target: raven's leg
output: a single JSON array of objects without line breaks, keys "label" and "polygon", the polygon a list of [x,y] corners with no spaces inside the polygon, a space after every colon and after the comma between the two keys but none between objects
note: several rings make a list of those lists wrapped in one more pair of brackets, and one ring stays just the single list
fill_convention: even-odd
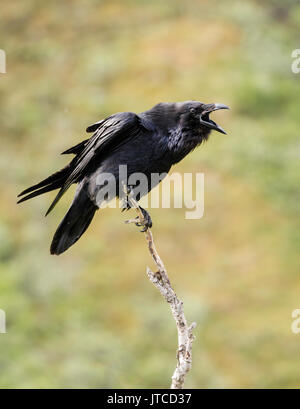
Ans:
[{"label": "raven's leg", "polygon": [[[140,220],[140,217],[138,216],[134,219],[125,221],[125,223],[135,223],[135,225],[139,227],[143,227],[144,228],[140,231],[144,233],[147,229],[152,227],[152,220],[149,213],[143,208],[140,206],[139,205],[139,210],[142,212],[143,216],[143,220]],[[129,205],[127,209],[131,208],[130,207]],[[125,210],[127,208],[125,208],[121,210]]]},{"label": "raven's leg", "polygon": [[[143,216],[143,217],[142,221],[139,215],[134,219],[125,221],[125,223],[133,223],[137,226],[139,227],[143,227],[144,228],[140,231],[144,233],[147,229],[152,227],[152,220],[148,212],[137,203],[140,199],[140,194],[138,193],[135,198],[135,202]],[[123,186],[125,194],[125,198],[122,194],[123,207],[122,205],[122,212],[126,210],[128,210],[133,207],[131,203],[128,195],[132,192],[133,187],[131,186]]]}]

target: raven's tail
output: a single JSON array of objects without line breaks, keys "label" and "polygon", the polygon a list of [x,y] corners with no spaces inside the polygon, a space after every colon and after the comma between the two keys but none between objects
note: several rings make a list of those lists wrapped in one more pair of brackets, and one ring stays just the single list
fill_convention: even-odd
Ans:
[{"label": "raven's tail", "polygon": [[51,254],[59,255],[65,251],[77,241],[86,230],[90,224],[98,207],[90,200],[85,192],[80,189],[76,195],[72,204],[67,213],[59,225],[53,238],[50,249]]},{"label": "raven's tail", "polygon": [[30,187],[20,193],[17,197],[24,196],[16,203],[20,203],[27,200],[44,193],[57,189],[62,187],[72,171],[73,167],[72,168],[72,162],[64,168],[43,180],[37,184]]},{"label": "raven's tail", "polygon": [[[28,188],[21,192],[18,197],[24,196],[16,203],[20,203],[44,193],[59,189],[61,190],[52,203],[46,214],[47,215],[53,208],[60,198],[70,185],[70,184],[66,187],[65,185],[76,166],[77,162],[77,157],[83,150],[87,144],[88,140],[85,140],[61,153],[64,154],[74,154],[76,155],[67,166],[60,170],[38,183]],[[74,183],[75,179],[71,182]]]}]

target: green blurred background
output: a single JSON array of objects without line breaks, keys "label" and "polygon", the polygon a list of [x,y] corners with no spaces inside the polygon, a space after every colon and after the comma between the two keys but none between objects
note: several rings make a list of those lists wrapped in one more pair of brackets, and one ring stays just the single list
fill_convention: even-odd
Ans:
[{"label": "green blurred background", "polygon": [[201,100],[229,104],[233,110],[216,114],[215,118],[228,132],[227,136],[214,133],[209,141],[172,170],[180,172],[205,172],[205,216],[199,220],[185,220],[184,209],[156,209],[151,211],[157,245],[178,294],[184,300],[187,319],[198,323],[193,353],[193,368],[187,379],[186,387],[299,387],[300,372],[299,355],[300,336],[291,332],[292,311],[300,306],[299,296],[300,284],[299,266],[300,76],[291,72],[291,51],[299,47],[300,5],[298,1],[198,1],[194,0],[136,1],[49,1],[22,0],[8,3],[1,9],[0,46],[7,53],[7,73],[0,75],[1,172],[0,277],[0,307],[7,313],[7,334],[0,334],[0,387],[89,387],[168,387],[175,364],[176,332],[168,307],[146,277],[145,267],[152,264],[143,236],[132,226],[123,223],[128,216],[115,209],[107,209],[96,216],[89,230],[76,245],[60,257],[49,256],[49,246],[53,233],[71,201],[74,190],[70,191],[47,219],[43,216],[53,197],[51,193],[17,207],[16,194],[63,166],[68,158],[58,155],[61,151],[85,138],[85,126],[117,111],[142,111],[161,101]]}]

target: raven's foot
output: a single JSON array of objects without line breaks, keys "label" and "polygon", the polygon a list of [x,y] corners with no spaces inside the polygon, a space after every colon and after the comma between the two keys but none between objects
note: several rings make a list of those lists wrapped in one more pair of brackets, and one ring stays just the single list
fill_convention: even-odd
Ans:
[{"label": "raven's foot", "polygon": [[133,223],[137,226],[139,227],[143,227],[144,228],[140,231],[144,233],[147,229],[152,227],[152,220],[149,214],[146,210],[139,206],[139,208],[143,215],[143,217],[142,221],[138,215],[135,219],[127,220],[126,219],[125,223]]},{"label": "raven's foot", "polygon": [[143,226],[142,232],[144,232],[149,228],[151,228],[153,224],[152,221],[150,214],[143,208],[140,205],[139,208],[143,215],[143,219],[140,224],[140,226]]}]

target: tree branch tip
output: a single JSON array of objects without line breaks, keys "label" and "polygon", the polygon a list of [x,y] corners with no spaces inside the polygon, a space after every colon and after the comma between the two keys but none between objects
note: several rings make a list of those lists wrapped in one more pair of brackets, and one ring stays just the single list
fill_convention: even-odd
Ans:
[{"label": "tree branch tip", "polygon": [[147,266],[146,270],[146,274],[147,274],[150,279],[151,277],[151,279],[155,277],[155,275],[151,269]]},{"label": "tree branch tip", "polygon": [[188,330],[191,331],[193,331],[196,327],[197,326],[196,322],[194,322],[189,326]]}]

